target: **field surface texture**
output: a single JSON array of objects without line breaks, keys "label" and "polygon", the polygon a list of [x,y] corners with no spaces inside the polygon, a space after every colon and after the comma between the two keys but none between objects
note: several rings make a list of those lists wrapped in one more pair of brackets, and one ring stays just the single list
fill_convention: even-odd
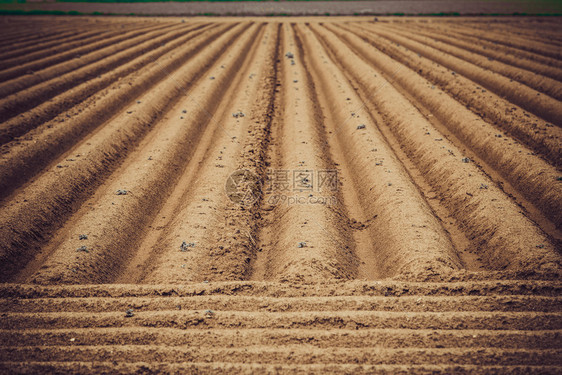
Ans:
[{"label": "field surface texture", "polygon": [[0,28],[0,373],[430,373],[562,373],[562,156],[562,24],[559,18],[254,18],[205,18],[3,17]]}]

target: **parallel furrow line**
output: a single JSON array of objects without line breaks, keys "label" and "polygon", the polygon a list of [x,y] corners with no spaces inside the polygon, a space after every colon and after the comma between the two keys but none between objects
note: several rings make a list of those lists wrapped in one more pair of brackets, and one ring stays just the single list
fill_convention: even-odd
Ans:
[{"label": "parallel furrow line", "polygon": [[43,346],[68,345],[73,337],[77,344],[98,345],[126,345],[133,342],[137,345],[166,345],[200,347],[204,346],[223,347],[242,347],[252,345],[271,345],[272,341],[278,346],[300,344],[306,343],[317,348],[361,348],[382,345],[388,349],[413,347],[424,348],[486,348],[548,350],[562,349],[562,330],[535,330],[531,331],[513,330],[476,330],[464,329],[460,330],[448,329],[443,330],[427,329],[392,329],[388,328],[378,329],[368,328],[358,329],[352,326],[348,328],[329,329],[300,328],[282,329],[269,328],[261,329],[241,329],[237,327],[230,329],[219,328],[191,329],[136,327],[112,328],[98,328],[40,329],[28,328],[24,331],[18,330],[0,330],[0,340],[4,346],[33,346],[40,342]]},{"label": "parallel furrow line", "polygon": [[409,38],[423,44],[475,65],[481,68],[498,74],[502,76],[521,83],[537,91],[538,93],[545,94],[559,101],[562,99],[562,86],[559,81],[539,74],[536,70],[531,71],[506,64],[498,60],[490,60],[480,54],[472,52],[463,47],[459,47],[452,43],[445,36],[443,41],[426,32],[419,32],[414,33],[395,27],[389,27],[388,30],[392,30],[404,37]]},{"label": "parallel furrow line", "polygon": [[529,87],[479,67],[473,64],[424,44],[417,41],[417,37],[410,36],[407,38],[397,34],[396,32],[388,32],[378,28],[370,28],[366,31],[373,33],[400,44],[415,52],[452,70],[457,74],[460,74],[480,84],[489,90],[493,91],[534,114],[557,125],[562,126],[562,108],[557,100],[541,93]]},{"label": "parallel furrow line", "polygon": [[[144,55],[104,75],[101,79],[90,81],[58,96],[53,101],[49,101],[3,124],[3,136],[8,137],[21,134],[34,127],[40,126],[27,134],[25,138],[6,144],[0,157],[0,196],[4,198],[63,153],[80,138],[116,114],[123,106],[150,89],[156,83],[165,77],[167,71],[173,71],[203,47],[202,40],[212,41],[218,37],[218,33],[225,30],[225,26],[201,28],[164,46],[153,50]],[[186,50],[181,47],[193,44],[195,48]],[[173,54],[178,47],[182,52],[178,55]],[[126,83],[120,82],[121,77],[127,77]],[[73,106],[77,105],[65,113],[59,113]]]},{"label": "parallel furrow line", "polygon": [[[204,56],[215,62],[209,74],[214,72],[215,80],[201,79],[200,83],[193,85],[194,72],[202,60],[195,60],[171,77],[178,84],[173,92],[184,94],[182,86],[189,83],[194,87],[183,97],[179,97],[177,102],[168,112],[168,117],[156,125],[150,137],[128,156],[127,160],[103,186],[91,204],[87,204],[86,212],[78,211],[70,226],[62,230],[62,238],[54,238],[53,252],[31,277],[33,283],[101,283],[115,280],[135,253],[142,239],[141,234],[169,195],[193,154],[202,133],[220,125],[213,123],[209,124],[209,113],[213,113],[222,102],[218,99],[232,83],[261,26],[253,25],[234,42],[230,41],[229,49],[216,56],[216,50],[211,50]],[[222,62],[217,59],[233,50],[240,52]],[[115,197],[115,192],[120,189],[127,189],[127,196]],[[87,233],[89,239],[82,242],[79,238],[80,233]],[[184,110],[189,113],[187,121],[180,121]],[[87,252],[76,253],[79,246],[86,246]],[[117,221],[122,222],[124,226],[115,227]],[[43,252],[50,253],[48,244]],[[167,94],[165,98],[169,100],[174,96]],[[179,252],[180,242],[174,251]],[[226,68],[219,68],[223,62]],[[141,210],[144,215],[137,215]]]},{"label": "parallel furrow line", "polygon": [[[219,51],[243,31],[238,27],[224,34],[208,48],[196,55],[189,64],[185,64],[185,59],[198,52],[209,40],[213,40],[216,35],[206,35],[202,38],[197,38],[163,66],[155,65],[144,77],[145,79],[132,86],[133,93],[140,94],[153,82],[159,80],[180,67],[182,73],[168,78],[142,97],[142,103],[131,104],[128,111],[120,114],[75,148],[66,158],[74,157],[62,168],[52,167],[44,171],[34,183],[20,190],[8,206],[3,210],[1,221],[6,224],[0,228],[0,262],[2,270],[0,279],[7,280],[25,264],[35,256],[40,249],[50,230],[62,224],[69,214],[78,209],[83,200],[87,198],[109,173],[119,165],[134,146],[152,129],[153,125],[179,98],[177,94],[181,92],[177,79],[181,79],[184,84],[199,77],[219,56]],[[70,145],[77,141],[77,136],[66,128],[64,144]],[[119,94],[128,96],[113,104],[122,107],[131,100],[131,93],[123,91]],[[58,137],[52,140],[57,147],[62,141]],[[107,101],[116,98],[106,97]],[[85,118],[91,122],[91,116]],[[18,196],[26,196],[19,200]],[[89,115],[83,111],[83,116]]]},{"label": "parallel furrow line", "polygon": [[[553,61],[557,66],[550,66],[540,63],[540,55],[526,53],[508,47],[498,46],[486,41],[473,37],[462,36],[449,29],[436,31],[438,30],[430,29],[424,26],[417,25],[416,30],[418,34],[426,36],[438,41],[442,42],[446,45],[451,45],[457,47],[461,50],[470,51],[476,55],[471,59],[478,65],[484,68],[496,68],[493,63],[486,64],[479,56],[484,56],[490,61],[499,61],[507,65],[500,68],[499,72],[504,71],[514,76],[519,72],[511,70],[509,67],[517,67],[525,70],[518,73],[525,79],[519,82],[525,83],[525,80],[529,82],[544,83],[549,85],[549,89],[553,96],[560,100],[560,89],[556,87],[562,79],[562,64],[558,64],[558,61]],[[549,81],[535,75],[539,74],[557,81]],[[446,35],[452,35],[455,37],[450,37]]]},{"label": "parallel furrow line", "polygon": [[[431,89],[429,82],[406,67],[396,79],[399,83],[411,96],[415,98],[442,122],[446,127],[483,160],[515,187],[521,195],[537,207],[558,229],[562,224],[562,184],[557,183],[559,172],[553,167],[533,154],[529,149],[515,143],[507,137],[498,138],[495,129],[454,99],[445,95],[439,90]],[[377,61],[378,66],[385,67],[391,66],[393,60],[384,54],[374,53],[372,49],[367,49],[368,44],[354,35],[344,39],[350,43],[371,61]],[[391,73],[387,67],[386,74]]]},{"label": "parallel furrow line", "polygon": [[[433,138],[440,133],[433,126],[403,95],[386,83],[389,79],[398,80],[410,90],[418,89],[415,74],[404,69],[398,74],[393,74],[393,67],[397,66],[384,54],[373,52],[359,37],[351,36],[345,39],[359,51],[361,56],[369,56],[370,65],[359,57],[354,60],[352,70],[349,57],[356,53],[333,34],[325,29],[315,28],[342,65],[342,69],[348,72],[362,89],[363,97],[372,111],[379,111],[385,120],[386,125],[378,124],[383,127],[388,126],[410,158],[424,174],[430,184],[439,192],[444,203],[460,222],[472,241],[474,249],[488,266],[493,269],[518,268],[560,272],[561,260],[554,247],[540,229],[521,214],[519,208],[500,190],[492,186],[488,178],[482,174],[476,166],[462,161],[462,152],[450,142],[441,138]],[[372,69],[373,65],[383,70],[387,78],[380,77],[380,73]],[[374,90],[380,93],[375,96],[364,96]]]},{"label": "parallel furrow line", "polygon": [[49,99],[86,81],[91,80],[143,54],[153,46],[177,37],[172,31],[172,36],[159,30],[133,38],[122,40],[89,54],[82,59],[73,60],[52,66],[36,74],[24,76],[0,86],[0,93],[10,95],[0,99],[0,121],[4,121],[33,108]]},{"label": "parallel furrow line", "polygon": [[[157,37],[142,42],[131,51],[132,55],[130,60],[115,68],[103,73],[97,78],[89,79],[57,95],[51,100],[46,101],[32,108],[27,111],[0,124],[0,145],[7,143],[48,121],[76,105],[81,104],[96,93],[122,78],[138,70],[162,55],[203,32],[207,32],[210,28],[204,25],[200,25]],[[56,75],[58,69],[55,69],[54,74]],[[102,59],[101,64],[105,63]]]},{"label": "parallel furrow line", "polygon": [[[97,35],[72,43],[61,41],[59,47],[51,48],[45,52],[40,51],[18,58],[3,62],[7,65],[0,73],[0,81],[3,81],[0,87],[0,95],[4,96],[32,85],[43,80],[49,79],[49,75],[45,75],[45,70],[57,64],[72,61],[72,59],[78,59],[76,67],[87,64],[96,60],[89,60],[89,54],[108,46],[115,44],[120,41],[134,38],[155,31],[168,31],[173,28],[171,26],[164,30],[162,26],[156,27],[152,26],[137,30],[131,30],[125,33],[108,31],[101,35]],[[14,80],[23,75],[32,75],[34,79],[28,79],[29,83],[22,85],[19,80]],[[4,87],[9,86],[16,86],[10,91]],[[59,76],[66,71],[58,71]]]},{"label": "parallel furrow line", "polygon": [[[252,241],[256,217],[250,205],[243,207],[229,200],[225,191],[225,185],[231,172],[244,168],[259,173],[253,163],[260,163],[255,157],[266,152],[267,136],[272,108],[278,29],[269,24],[260,34],[244,62],[237,60],[238,76],[225,95],[222,103],[217,103],[219,110],[207,119],[209,128],[198,146],[197,152],[188,165],[177,186],[151,226],[164,229],[146,240],[141,247],[142,255],[130,265],[140,264],[142,272],[133,278],[147,283],[184,282],[195,280],[238,280],[244,278],[249,273],[250,261],[256,250]],[[190,243],[194,246],[181,250],[182,242]],[[244,117],[234,117],[233,113],[243,112]],[[206,96],[200,95],[203,102]]]},{"label": "parallel furrow line", "polygon": [[316,297],[312,299],[308,297],[291,297],[204,295],[189,297],[164,296],[158,297],[90,297],[78,298],[74,297],[58,298],[8,299],[0,299],[0,312],[24,313],[45,312],[88,312],[92,313],[118,311],[123,312],[130,308],[141,312],[152,311],[182,309],[204,310],[261,311],[275,312],[322,311],[339,311],[343,310],[354,311],[398,311],[421,312],[466,311],[522,312],[526,311],[549,312],[562,312],[562,297],[503,295],[477,296],[434,296],[416,295],[396,297],[354,295],[348,296]]},{"label": "parallel furrow line", "polygon": [[562,313],[518,312],[483,312],[479,311],[461,312],[405,312],[383,311],[339,311],[255,312],[214,310],[211,316],[203,310],[175,310],[150,312],[137,311],[132,318],[126,317],[124,312],[100,312],[93,315],[89,312],[21,313],[4,312],[0,324],[0,330],[23,330],[35,328],[64,329],[91,329],[141,327],[152,328],[167,328],[191,330],[224,329],[311,329],[343,329],[347,328],[370,329],[423,329],[446,330],[482,330],[501,331],[506,329],[531,331],[535,330],[548,331],[558,331],[562,329]]},{"label": "parallel furrow line", "polygon": [[514,104],[490,92],[485,92],[471,81],[463,77],[450,74],[446,68],[420,58],[412,51],[399,49],[391,43],[380,38],[371,38],[363,29],[343,27],[343,29],[354,33],[387,55],[407,66],[412,70],[438,86],[455,99],[463,103],[466,107],[487,120],[531,148],[536,152],[545,156],[549,162],[558,168],[562,167],[562,160],[560,156],[562,152],[562,128],[552,126],[536,116],[527,113],[519,107],[515,107]]},{"label": "parallel furrow line", "polygon": [[345,364],[384,365],[393,364],[426,365],[438,363],[442,365],[466,365],[491,366],[495,365],[526,366],[538,365],[543,366],[562,366],[562,350],[535,350],[452,348],[435,349],[419,348],[388,349],[383,347],[347,348],[324,348],[308,347],[304,351],[299,345],[285,346],[277,346],[272,344],[265,346],[252,346],[241,348],[201,347],[203,348],[159,346],[155,345],[99,346],[82,345],[50,346],[0,347],[0,362],[50,362],[55,358],[60,362],[84,361],[89,362],[93,358],[104,361],[116,360],[120,363],[133,363],[141,357],[145,362],[156,363],[168,362],[173,363],[197,362],[206,363],[227,361],[237,363],[270,364],[286,365],[291,364]]},{"label": "parallel furrow line", "polygon": [[[431,211],[399,161],[395,157],[383,136],[376,129],[375,122],[364,108],[360,98],[344,76],[322,52],[323,48],[307,29],[298,33],[306,41],[305,50],[319,51],[309,57],[310,63],[308,71],[317,72],[318,81],[316,85],[322,93],[319,99],[328,115],[325,121],[325,125],[331,134],[335,134],[345,155],[349,164],[340,164],[341,169],[351,169],[352,173],[358,179],[344,181],[360,191],[360,205],[366,209],[368,218],[376,217],[368,225],[367,229],[374,242],[371,249],[377,261],[380,275],[388,277],[402,273],[413,274],[437,273],[442,274],[461,268],[460,262],[447,235]],[[368,150],[367,156],[349,150]],[[356,129],[360,125],[365,125],[366,129]],[[393,232],[392,228],[402,228]]]},{"label": "parallel furrow line", "polygon": [[[324,130],[320,121],[322,115],[310,77],[303,64],[304,50],[289,24],[283,24],[282,51],[293,52],[293,59],[282,56],[281,75],[278,84],[284,95],[272,129],[271,170],[287,171],[290,176],[290,187],[281,191],[272,185],[272,193],[267,195],[265,208],[268,212],[259,235],[259,246],[262,250],[253,268],[261,270],[259,275],[254,272],[253,278],[263,280],[297,280],[302,281],[344,279],[350,279],[356,275],[358,261],[353,251],[354,243],[345,219],[347,215],[341,195],[337,192],[321,191],[315,180],[319,170],[336,170],[331,157],[331,151],[326,144]],[[327,204],[309,203],[290,203],[289,199],[311,200],[327,201]],[[274,201],[277,194],[281,197],[278,203]]]}]

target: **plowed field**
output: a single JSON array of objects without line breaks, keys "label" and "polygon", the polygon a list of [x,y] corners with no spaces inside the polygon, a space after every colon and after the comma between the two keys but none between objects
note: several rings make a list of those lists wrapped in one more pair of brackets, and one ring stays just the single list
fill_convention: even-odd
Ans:
[{"label": "plowed field", "polygon": [[346,19],[328,18],[200,19],[5,17],[0,24],[0,280],[0,373],[230,372],[235,373],[434,373],[560,373],[562,369],[562,24],[559,18],[412,18]]}]

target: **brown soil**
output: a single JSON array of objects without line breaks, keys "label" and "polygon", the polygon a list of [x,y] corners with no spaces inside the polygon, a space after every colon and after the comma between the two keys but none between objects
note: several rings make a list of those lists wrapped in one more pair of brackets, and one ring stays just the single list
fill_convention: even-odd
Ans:
[{"label": "brown soil", "polygon": [[[432,373],[559,373],[562,369],[562,227],[562,72],[559,19],[548,19],[548,33],[533,19],[407,19],[246,19],[30,18],[6,18],[0,25],[0,315],[0,373],[242,372],[247,373]],[[249,188],[251,200],[236,204],[225,187],[235,170],[244,170],[260,183]],[[266,190],[271,171],[289,172],[290,183],[301,184],[282,193]],[[338,171],[334,189],[317,189],[320,171]],[[308,179],[293,180],[293,172],[312,173]]]}]

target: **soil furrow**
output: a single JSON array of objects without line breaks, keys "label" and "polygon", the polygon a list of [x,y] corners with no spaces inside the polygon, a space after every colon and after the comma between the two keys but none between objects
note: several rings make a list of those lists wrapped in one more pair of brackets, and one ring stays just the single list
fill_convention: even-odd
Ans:
[{"label": "soil furrow", "polygon": [[[172,280],[182,282],[210,280],[243,280],[249,271],[250,261],[256,250],[252,242],[256,217],[251,207],[256,203],[259,193],[255,187],[246,193],[256,194],[256,198],[245,202],[230,201],[225,186],[235,171],[240,170],[253,176],[258,170],[247,162],[256,156],[265,153],[267,130],[269,126],[273,88],[272,76],[275,68],[277,29],[274,25],[269,25],[257,37],[245,61],[237,60],[238,77],[225,92],[225,96],[215,116],[207,115],[207,131],[186,171],[173,194],[152,225],[155,231],[142,246],[144,254],[135,264],[145,270],[135,278],[147,283],[166,283]],[[225,66],[233,65],[226,61]],[[183,244],[191,244],[183,248]]]},{"label": "soil furrow", "polygon": [[[218,57],[220,51],[242,31],[240,26],[224,34],[208,48],[196,56],[187,64],[181,66],[180,70],[155,87],[150,92],[139,98],[140,103],[130,104],[127,109],[85,140],[80,143],[58,161],[64,163],[52,166],[30,185],[20,191],[3,211],[1,221],[4,225],[0,228],[2,280],[8,280],[20,268],[41,251],[40,244],[44,242],[48,233],[63,222],[71,212],[75,211],[83,200],[87,198],[108,174],[117,167],[131,149],[152,129],[154,124],[179,98],[177,94],[181,93],[183,85],[199,77]],[[160,66],[154,67],[164,76],[172,73]]]},{"label": "soil furrow", "polygon": [[249,311],[287,312],[310,311],[391,311],[430,312],[459,311],[488,311],[523,312],[527,311],[554,312],[562,313],[562,297],[526,296],[509,295],[477,296],[430,296],[418,295],[394,297],[376,296],[345,296],[317,297],[312,300],[308,297],[228,296],[221,295],[209,296],[202,295],[190,297],[127,297],[41,298],[14,300],[0,298],[0,312],[26,313],[43,312],[109,312],[125,311],[130,308],[143,312],[179,309]]},{"label": "soil furrow", "polygon": [[445,28],[429,29],[418,26],[416,28],[417,32],[441,41],[487,57],[491,61],[496,60],[501,61],[509,65],[520,67],[529,71],[539,73],[562,82],[562,63],[557,60],[515,49],[515,48],[499,45],[474,37],[467,36],[457,33],[454,28]]},{"label": "soil furrow", "polygon": [[[48,102],[23,115],[17,116],[22,121],[9,121],[5,123],[7,133],[16,132],[20,129],[26,130],[26,126],[40,126],[25,136],[2,147],[2,154],[0,158],[0,197],[5,198],[24,183],[62,154],[78,140],[112,117],[125,106],[146,92],[202,49],[207,44],[218,38],[220,32],[225,32],[233,25],[224,25],[217,28],[212,27],[195,32],[148,53],[103,76],[101,80],[93,81],[91,85],[81,86],[67,92],[53,102]],[[80,105],[68,111],[58,114],[61,109],[61,105],[68,102]],[[112,84],[109,88],[96,93],[97,90]],[[53,117],[58,116],[48,122],[42,123]]]},{"label": "soil furrow", "polygon": [[76,343],[86,345],[126,345],[133,342],[137,345],[166,345],[200,347],[242,347],[252,345],[270,345],[273,341],[279,346],[301,344],[305,342],[309,345],[320,348],[338,347],[343,348],[360,348],[380,345],[390,349],[411,347],[426,348],[487,348],[549,350],[562,348],[561,340],[562,330],[523,331],[519,330],[475,330],[465,329],[459,330],[447,329],[443,330],[429,329],[379,329],[367,328],[358,330],[354,327],[327,330],[310,328],[276,329],[226,329],[222,328],[190,329],[125,327],[115,328],[28,329],[24,332],[15,330],[0,330],[0,339],[4,346],[33,346],[40,342],[44,345],[68,345],[73,337]]},{"label": "soil furrow", "polygon": [[509,34],[477,30],[471,27],[468,31],[465,27],[459,27],[459,33],[470,36],[477,36],[478,38],[505,45],[527,51],[532,53],[549,57],[560,61],[562,57],[562,52],[558,49],[554,49],[550,46],[548,44],[535,42],[531,43],[526,39]]},{"label": "soil furrow", "polygon": [[354,252],[354,243],[345,219],[347,215],[341,194],[330,185],[322,186],[318,180],[322,171],[335,173],[336,167],[331,158],[331,151],[325,140],[325,134],[320,120],[324,116],[317,102],[317,93],[304,64],[304,48],[289,24],[284,24],[281,43],[283,54],[278,85],[283,94],[279,110],[275,115],[272,131],[272,145],[269,178],[266,187],[264,225],[259,234],[259,246],[261,250],[255,263],[252,278],[256,280],[293,280],[306,281],[318,278],[329,279],[349,279],[357,274],[357,260]]},{"label": "soil furrow", "polygon": [[495,94],[487,91],[465,77],[454,75],[445,67],[438,65],[433,61],[420,58],[417,54],[409,50],[397,47],[381,38],[373,38],[361,28],[351,27],[342,28],[354,33],[384,53],[405,65],[448,93],[452,97],[463,104],[469,109],[489,122],[534,150],[537,153],[543,155],[551,163],[558,168],[562,167],[562,129],[551,125],[538,117],[528,113],[519,107]]},{"label": "soil furrow", "polygon": [[[303,31],[303,36],[308,41],[307,50],[315,50],[321,54],[310,55],[310,71],[319,72],[317,85],[323,92],[320,102],[326,109],[325,126],[338,140],[340,150],[359,150],[354,153],[340,151],[347,160],[345,164],[340,164],[340,168],[360,178],[347,180],[343,183],[351,183],[359,192],[359,202],[356,206],[363,207],[365,219],[370,219],[359,229],[365,229],[373,242],[364,250],[373,252],[379,276],[387,277],[406,273],[411,275],[433,273],[443,274],[461,268],[461,262],[453,247],[452,243],[404,169],[377,128],[376,121],[364,108],[362,101],[344,76],[322,52],[323,48],[309,33]],[[359,149],[370,154],[364,156]],[[391,228],[401,228],[395,231]]]},{"label": "soil furrow", "polygon": [[[52,242],[53,246],[44,246],[54,250],[52,254],[30,278],[35,283],[101,283],[113,281],[135,253],[150,222],[179,179],[188,161],[193,155],[203,131],[208,132],[213,127],[209,122],[209,113],[213,113],[221,103],[220,96],[230,84],[235,74],[242,64],[242,59],[256,36],[258,26],[252,26],[223,54],[241,51],[235,57],[219,58],[208,74],[217,77],[212,80],[205,76],[201,78],[201,83],[194,84],[189,77],[174,76],[179,85],[183,82],[191,82],[193,88],[187,92],[180,86],[177,91],[185,95],[168,112],[165,120],[155,125],[154,134],[141,144],[138,149],[129,156],[125,164],[115,172],[116,178],[109,179],[100,189],[99,195],[86,204],[87,212],[78,212],[70,228],[62,228],[60,236],[56,236]],[[119,198],[114,195],[122,188],[128,193]],[[77,250],[81,245],[87,247],[87,251],[77,254]],[[122,221],[126,226],[117,228],[115,221]],[[86,234],[89,240],[79,240],[80,234]],[[179,253],[181,242],[174,249]],[[187,119],[181,121],[185,110]],[[193,102],[201,99],[201,103]]]},{"label": "soil furrow", "polygon": [[[126,49],[128,45],[134,45],[135,38],[142,41],[147,37],[152,38],[164,32],[169,32],[180,27],[158,27],[147,27],[140,30],[134,30],[124,33],[109,33],[77,42],[78,46],[68,51],[54,48],[49,50],[49,55],[43,56],[25,56],[18,61],[13,61],[13,67],[0,71],[0,81],[4,81],[0,85],[0,96],[6,96],[49,79],[55,76],[59,76],[67,72],[99,60],[105,57],[102,53],[106,48],[124,41],[128,42],[120,46],[120,50]],[[70,43],[61,42],[63,47],[70,47]],[[49,74],[56,65],[56,75]],[[63,63],[65,68],[61,69]]]},{"label": "soil furrow", "polygon": [[[11,58],[4,58],[0,64],[1,73],[4,74],[6,70],[17,68],[18,65],[26,64],[40,64],[44,61],[63,61],[70,56],[75,57],[70,54],[66,54],[63,52],[74,49],[78,49],[110,37],[123,33],[123,30],[119,31],[110,31],[106,27],[80,35],[67,38],[55,39],[54,43],[34,43],[33,49],[30,49],[28,53]],[[146,25],[137,25],[139,26],[127,28],[126,33],[132,32],[136,30],[147,30],[154,29],[154,26]],[[34,72],[31,65],[29,73]],[[45,49],[43,44],[48,45]],[[49,58],[52,60],[45,60]]]},{"label": "soil furrow", "polygon": [[10,49],[4,53],[0,53],[0,57],[3,62],[15,58],[23,56],[27,54],[35,52],[41,49],[47,49],[57,45],[61,40],[65,42],[83,39],[93,35],[91,31],[76,31],[74,27],[71,27],[63,32],[55,34],[49,38],[43,38],[41,35],[28,42],[16,43],[18,42],[10,43],[7,47]]},{"label": "soil furrow", "polygon": [[[492,167],[520,192],[522,196],[536,206],[558,229],[562,224],[562,184],[558,183],[558,170],[534,155],[530,150],[521,145],[515,143],[510,137],[504,136],[498,137],[497,131],[487,123],[460,103],[446,95],[441,91],[431,87],[431,83],[406,67],[395,79],[410,96],[414,102],[418,101],[461,141],[468,146],[467,148]],[[356,36],[349,36],[343,39],[350,43],[372,62],[384,68],[386,74],[391,74],[392,70],[388,67],[394,60],[381,53],[376,53],[362,40]]]},{"label": "soil furrow", "polygon": [[[0,23],[0,373],[305,373],[485,373],[496,374],[561,373],[562,367],[562,61],[560,17],[285,17],[281,18],[4,15]],[[7,4],[5,9],[30,8],[33,4]],[[112,4],[121,9],[137,5]]]},{"label": "soil furrow", "polygon": [[[59,64],[46,69],[40,73],[23,77],[7,84],[3,91],[12,94],[0,99],[0,121],[5,121],[42,103],[65,91],[70,89],[83,82],[94,79],[102,74],[114,69],[136,57],[146,53],[146,48],[155,43],[162,43],[173,39],[176,35],[165,35],[158,39],[162,31],[156,31],[133,38],[126,39],[94,52],[80,59]],[[19,91],[20,87],[25,89]],[[87,64],[82,66],[83,62]]]},{"label": "soil furrow", "polygon": [[496,73],[502,76],[521,83],[537,91],[538,93],[545,94],[559,101],[562,99],[562,86],[559,81],[539,74],[536,69],[531,70],[515,67],[497,60],[492,60],[480,54],[471,52],[464,47],[459,47],[454,44],[449,42],[449,38],[445,37],[437,39],[432,35],[425,32],[418,33],[413,33],[394,26],[390,29],[403,36],[468,62],[488,71]]},{"label": "soil furrow", "polygon": [[516,312],[404,312],[382,311],[343,311],[255,312],[213,310],[211,314],[203,310],[180,310],[176,309],[168,311],[146,312],[137,310],[132,318],[126,317],[124,312],[100,312],[92,316],[91,312],[21,313],[3,313],[3,318],[0,322],[0,330],[18,330],[47,327],[51,329],[118,328],[138,327],[157,328],[168,328],[190,330],[225,329],[308,329],[312,327],[316,329],[348,329],[352,328],[369,329],[424,329],[447,330],[483,330],[500,331],[508,327],[514,330],[562,330],[562,313]]},{"label": "soil furrow", "polygon": [[271,295],[287,297],[305,297],[352,296],[356,295],[371,296],[463,296],[512,295],[559,296],[562,292],[562,285],[559,281],[523,280],[513,276],[502,280],[492,273],[493,277],[477,281],[459,281],[460,277],[456,275],[450,279],[446,279],[441,282],[404,282],[393,280],[384,280],[373,282],[358,281],[325,283],[320,287],[314,284],[303,284],[296,288],[284,283],[279,284],[264,282],[231,282],[195,283],[180,285],[171,284],[158,286],[137,284],[115,285],[110,284],[104,285],[43,286],[24,284],[6,284],[0,285],[1,298],[22,299],[44,298],[129,297],[166,297],[170,296],[185,297],[220,295],[224,294],[232,296],[256,296]]},{"label": "soil furrow", "polygon": [[413,51],[452,70],[456,74],[460,74],[478,83],[489,90],[492,91],[538,116],[557,125],[561,126],[562,110],[557,100],[542,94],[531,88],[505,77],[477,66],[471,63],[422,43],[418,41],[416,37],[408,36],[408,38],[398,35],[395,31],[391,32],[385,31],[380,28],[371,28],[365,30],[404,46]]},{"label": "soil furrow", "polygon": [[84,374],[113,372],[124,373],[152,372],[161,373],[172,373],[176,374],[195,372],[204,372],[210,374],[239,374],[272,373],[278,372],[296,374],[317,374],[336,373],[371,374],[375,372],[402,374],[411,374],[446,373],[469,374],[477,371],[486,374],[555,374],[560,372],[561,366],[516,366],[512,365],[496,366],[456,365],[384,365],[342,364],[310,364],[306,365],[282,364],[258,364],[222,362],[155,363],[139,362],[115,364],[115,362],[30,362],[24,364],[12,362],[0,363],[0,368],[10,372],[18,373],[22,371],[29,371],[33,373],[63,373]]},{"label": "soil furrow", "polygon": [[502,365],[508,363],[513,366],[518,365],[562,366],[560,358],[562,350],[507,350],[452,348],[442,349],[411,348],[397,349],[389,349],[378,347],[350,349],[336,348],[319,348],[311,347],[305,352],[301,352],[298,345],[279,348],[273,345],[265,346],[251,346],[243,349],[235,348],[217,348],[213,347],[189,348],[149,345],[145,346],[130,345],[126,346],[99,346],[75,345],[73,346],[50,346],[8,347],[0,348],[0,361],[5,362],[48,362],[55,358],[59,361],[88,361],[92,358],[102,361],[136,362],[140,359],[154,363],[169,362],[175,363],[188,362],[220,362],[227,358],[230,362],[272,364],[326,364],[333,363],[338,364],[353,363],[370,365],[399,364],[407,362],[416,365],[433,364],[437,361],[444,364],[470,365],[476,363],[480,366]]},{"label": "soil furrow", "polygon": [[[388,63],[386,55],[371,53],[371,49],[360,51],[370,57],[379,69],[384,69],[386,78],[358,57],[354,62],[354,68],[351,72],[348,59],[343,58],[355,53],[334,35],[324,29],[317,29],[342,65],[343,69],[347,69],[362,89],[364,100],[376,106],[376,110],[371,106],[373,112],[379,111],[405,152],[424,174],[424,176],[439,194],[444,203],[459,222],[468,235],[472,249],[486,265],[492,269],[527,268],[539,269],[541,263],[545,270],[560,272],[561,260],[553,245],[540,229],[520,213],[520,209],[472,163],[463,161],[463,153],[449,141],[440,137],[439,131],[401,94],[387,83],[389,79],[413,81],[409,89],[415,89],[415,78],[404,69],[398,74],[393,74],[392,65],[383,65]],[[381,94],[376,96],[364,96],[374,90]],[[513,239],[516,236],[520,236],[515,246]],[[510,219],[506,221],[508,214]]]},{"label": "soil furrow", "polygon": [[89,79],[61,93],[50,100],[44,102],[27,111],[0,124],[0,144],[6,143],[49,120],[68,109],[82,102],[95,93],[114,83],[123,77],[144,67],[147,62],[152,62],[157,58],[204,32],[210,27],[203,25],[198,25],[166,35],[162,35],[143,42],[136,46],[139,56],[132,56],[131,60],[116,68],[98,75],[97,78]]},{"label": "soil furrow", "polygon": [[[61,43],[65,43],[82,40],[96,34],[99,35],[111,27],[112,23],[105,23],[102,25],[93,25],[88,29],[83,29],[84,26],[71,25],[66,28],[64,33],[59,33],[55,34],[51,37],[47,38],[38,37],[28,42],[16,43],[10,44],[8,52],[0,54],[3,62],[11,59],[25,56],[39,51],[48,52],[53,48],[58,48]],[[123,25],[122,31],[128,31],[143,27],[149,27],[152,25],[138,25],[134,24]]]}]

